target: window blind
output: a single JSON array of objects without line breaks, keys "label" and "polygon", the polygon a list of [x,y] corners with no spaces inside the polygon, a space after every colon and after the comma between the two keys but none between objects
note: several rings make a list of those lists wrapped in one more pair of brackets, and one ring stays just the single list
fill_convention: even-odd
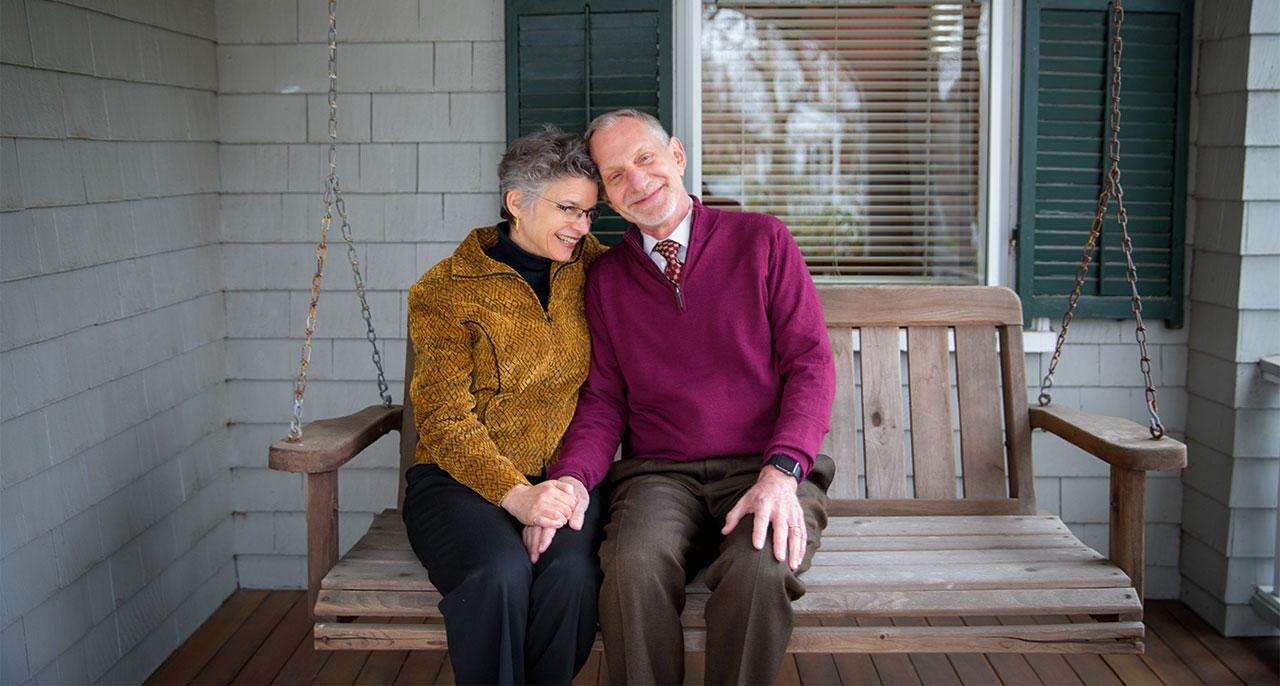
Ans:
[{"label": "window blind", "polygon": [[983,70],[982,57],[985,19],[983,2],[704,2],[702,28],[702,192],[709,204],[776,215],[789,225],[814,276],[820,280],[889,282],[978,283],[983,239],[980,221]]}]

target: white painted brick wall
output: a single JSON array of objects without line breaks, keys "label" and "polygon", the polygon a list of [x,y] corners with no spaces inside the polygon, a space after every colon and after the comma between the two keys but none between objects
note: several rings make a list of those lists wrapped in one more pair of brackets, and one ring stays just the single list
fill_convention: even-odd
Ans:
[{"label": "white painted brick wall", "polygon": [[[0,133],[0,301],[4,302],[0,360],[5,390],[0,408],[0,520],[0,619],[4,683],[88,683],[112,672],[140,682],[186,634],[177,632],[180,605],[187,634],[234,586],[230,529],[212,539],[217,522],[230,522],[230,478],[225,449],[225,309],[221,271],[217,91],[212,1],[165,3],[95,3],[88,7],[42,0],[6,0],[0,7],[3,41],[0,74],[6,89]],[[207,584],[216,570],[223,570],[218,585]]]}]

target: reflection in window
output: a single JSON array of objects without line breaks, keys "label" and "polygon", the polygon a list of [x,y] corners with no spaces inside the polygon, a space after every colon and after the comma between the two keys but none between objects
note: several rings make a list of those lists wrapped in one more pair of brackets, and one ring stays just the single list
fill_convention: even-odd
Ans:
[{"label": "reflection in window", "polygon": [[983,66],[986,18],[983,3],[970,2],[853,2],[820,4],[796,2],[704,2],[702,33],[702,191],[708,203],[777,215],[791,227],[815,278],[875,282],[978,283],[983,240],[980,227]]}]

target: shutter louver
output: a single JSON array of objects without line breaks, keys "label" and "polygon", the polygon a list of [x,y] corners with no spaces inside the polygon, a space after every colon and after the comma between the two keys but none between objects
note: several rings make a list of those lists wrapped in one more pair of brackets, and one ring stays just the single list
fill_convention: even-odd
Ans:
[{"label": "shutter louver", "polygon": [[773,214],[789,225],[816,280],[971,284],[980,281],[982,233],[979,223],[982,78],[979,38],[985,21],[980,2],[878,2],[828,3],[705,2],[702,27],[702,173],[704,200],[714,204]]},{"label": "shutter louver", "polygon": [[[1024,94],[1019,288],[1027,316],[1060,316],[1071,291],[1102,186],[1110,126],[1111,21],[1107,2],[1032,0],[1027,5]],[[1121,104],[1121,177],[1145,317],[1180,323],[1185,205],[1190,8],[1185,0],[1155,0],[1124,5]],[[1078,315],[1123,318],[1130,315],[1129,289],[1114,202],[1103,225],[1099,244],[1085,279]]]}]

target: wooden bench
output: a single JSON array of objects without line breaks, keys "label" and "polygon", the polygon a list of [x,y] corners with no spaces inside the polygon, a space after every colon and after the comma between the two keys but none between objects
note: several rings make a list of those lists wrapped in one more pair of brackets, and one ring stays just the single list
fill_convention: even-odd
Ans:
[{"label": "wooden bench", "polygon": [[[1185,446],[1169,438],[1150,440],[1146,428],[1127,420],[1101,417],[1061,406],[1028,408],[1020,301],[1011,290],[992,287],[883,288],[832,286],[820,288],[837,367],[838,388],[831,433],[823,450],[837,461],[828,528],[805,580],[809,592],[795,604],[798,625],[788,648],[794,652],[1005,652],[1134,653],[1143,651],[1142,597],[1145,471],[1185,467]],[[346,556],[338,560],[337,469],[386,432],[399,428],[402,469],[412,464],[417,437],[407,396],[404,408],[375,406],[348,417],[310,423],[300,445],[280,441],[269,450],[272,469],[307,473],[308,577],[317,649],[441,649],[448,646],[437,606],[440,599],[408,545],[398,510],[384,511]],[[1056,516],[1036,512],[1030,434],[1035,427],[1050,431],[1110,464],[1110,540],[1106,556],[1086,547]],[[686,649],[702,650],[706,588],[697,579],[690,585],[684,618]],[[999,625],[995,616],[1056,615],[1075,619],[1055,624]],[[894,627],[879,618],[914,618]],[[411,378],[414,354],[410,346],[405,378]],[[974,619],[923,622],[922,617]]]}]

